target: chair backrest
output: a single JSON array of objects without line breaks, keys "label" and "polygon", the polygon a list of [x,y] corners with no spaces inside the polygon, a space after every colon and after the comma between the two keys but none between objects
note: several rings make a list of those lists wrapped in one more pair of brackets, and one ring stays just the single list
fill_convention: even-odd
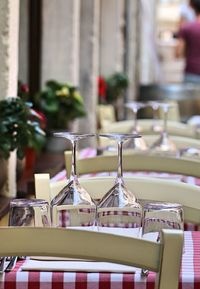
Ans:
[{"label": "chair backrest", "polygon": [[[8,228],[0,228],[0,256],[47,256],[66,257],[86,259],[100,261],[104,261],[145,268],[149,270],[157,272],[157,277],[156,288],[161,289],[177,289],[179,281],[179,273],[181,261],[183,241],[183,233],[179,230],[162,230],[162,238],[160,243],[129,237],[122,236],[105,233],[57,228],[40,228],[22,227]],[[16,240],[13,242],[8,242],[8,240]]]},{"label": "chair backrest", "polygon": [[[123,154],[123,170],[128,172],[139,171],[167,172],[167,173],[187,175],[188,176],[192,176],[200,178],[200,161],[196,158],[178,158],[167,156],[155,154],[141,153],[135,153],[134,150],[131,154],[129,150],[129,152]],[[107,172],[112,172],[117,170],[118,162],[116,154],[103,155],[82,159],[77,159],[77,166],[79,175],[92,173]],[[65,150],[65,162],[67,174],[67,178],[70,176],[71,168],[71,152]]]},{"label": "chair backrest", "polygon": [[[195,148],[200,150],[200,141],[198,139],[187,137],[179,136],[175,136],[171,135],[170,138],[176,146],[176,148],[180,150],[180,149],[189,148]],[[152,135],[148,134],[150,135],[144,135],[143,137],[148,147],[149,147],[154,143],[156,142],[159,137],[160,136],[154,135],[156,134]]]},{"label": "chair backrest", "polygon": [[[180,136],[187,137],[196,138],[196,133],[193,125],[183,123],[176,121],[171,121],[169,120],[167,124],[168,131],[169,135]],[[109,124],[109,125],[103,127],[101,130],[102,133],[116,132],[127,133],[131,132],[133,128],[133,120],[127,120],[123,121],[115,122]],[[138,119],[138,125],[141,129],[140,133],[143,135],[149,134],[153,135],[152,126],[152,120],[150,119]],[[161,127],[163,125],[163,121],[158,119],[158,123]]]},{"label": "chair backrest", "polygon": [[[186,222],[197,224],[200,224],[200,188],[196,186],[171,180],[158,179],[149,177],[134,177],[124,177],[125,183],[129,190],[133,192],[138,199],[149,200],[163,201],[179,203],[183,204],[184,212],[184,218]],[[66,185],[67,181],[50,182],[49,175],[47,174],[35,174],[35,184],[36,198],[41,198],[41,196],[50,202],[60,191],[65,185]],[[85,178],[86,177],[78,179],[83,186],[89,193],[93,199],[101,199],[105,194],[113,185],[114,181],[114,177],[95,177]],[[44,191],[47,194],[44,197]],[[45,181],[44,183],[43,178]]]},{"label": "chair backrest", "polygon": [[103,127],[105,127],[111,123],[116,122],[115,112],[114,107],[113,105],[105,105],[101,104],[97,106],[97,120],[99,124],[100,130]]}]

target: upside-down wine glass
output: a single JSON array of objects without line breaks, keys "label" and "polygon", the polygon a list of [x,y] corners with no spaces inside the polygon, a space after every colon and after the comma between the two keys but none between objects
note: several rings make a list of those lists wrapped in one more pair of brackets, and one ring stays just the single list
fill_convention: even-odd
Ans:
[{"label": "upside-down wine glass", "polygon": [[118,147],[118,165],[117,176],[115,182],[113,186],[104,196],[100,201],[97,206],[97,212],[98,228],[105,227],[115,227],[132,228],[136,228],[136,234],[139,234],[139,228],[141,228],[142,209],[141,205],[137,202],[136,198],[133,192],[129,191],[126,186],[123,179],[122,154],[122,148],[123,142],[129,139],[142,137],[137,134],[125,134],[111,133],[109,134],[100,134],[101,137],[106,137],[117,141]]},{"label": "upside-down wine glass", "polygon": [[84,134],[68,132],[59,132],[53,134],[58,137],[63,137],[71,142],[72,146],[72,152],[71,175],[67,185],[65,186],[51,202],[53,223],[56,226],[62,227],[81,226],[90,227],[95,224],[96,206],[89,194],[80,184],[78,178],[76,167],[76,152],[77,142],[82,139],[95,136],[95,134]]},{"label": "upside-down wine glass", "polygon": [[[140,130],[139,126],[138,128],[137,116],[139,109],[146,107],[146,104],[141,102],[136,101],[132,101],[125,104],[125,108],[126,107],[132,110],[133,114],[133,126],[132,133],[137,135]],[[140,151],[144,151],[147,150],[147,146],[143,138],[133,138],[128,142],[127,147],[129,148],[133,148]]]},{"label": "upside-down wine glass", "polygon": [[162,128],[160,124],[158,122],[158,110],[160,107],[160,102],[156,101],[148,101],[148,103],[152,109],[153,111],[152,127],[152,131],[155,132],[161,132]]},{"label": "upside-down wine glass", "polygon": [[175,153],[177,149],[175,144],[174,143],[170,138],[168,134],[167,127],[167,121],[169,109],[173,107],[173,105],[168,103],[160,103],[159,105],[162,109],[164,113],[163,120],[163,129],[161,132],[160,136],[156,142],[152,144],[153,145],[149,148],[151,149],[158,152],[166,152]]}]

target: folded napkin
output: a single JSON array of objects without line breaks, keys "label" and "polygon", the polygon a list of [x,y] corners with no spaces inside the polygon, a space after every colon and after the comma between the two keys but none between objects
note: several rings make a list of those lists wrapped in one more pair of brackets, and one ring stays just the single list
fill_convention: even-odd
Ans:
[{"label": "folded napkin", "polygon": [[27,259],[24,263],[21,268],[24,271],[63,271],[74,272],[72,271],[81,272],[113,272],[117,273],[124,272],[134,273],[137,269],[135,267],[118,264],[105,262],[77,261],[41,261],[37,260]]}]

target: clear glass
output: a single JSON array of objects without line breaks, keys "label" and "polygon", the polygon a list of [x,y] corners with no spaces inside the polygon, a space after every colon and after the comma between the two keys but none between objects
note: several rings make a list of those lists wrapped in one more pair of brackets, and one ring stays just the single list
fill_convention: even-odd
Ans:
[{"label": "clear glass", "polygon": [[[138,125],[137,116],[139,109],[146,107],[146,104],[141,102],[135,101],[124,104],[126,105],[124,106],[128,108],[133,112],[133,126],[132,133],[137,135],[140,130],[139,126]],[[133,138],[128,142],[127,143],[126,147],[129,148],[133,148],[136,150],[143,151],[147,150],[147,146],[143,138]]]},{"label": "clear glass", "polygon": [[162,127],[159,123],[158,120],[158,110],[160,107],[160,102],[156,101],[148,101],[148,103],[147,104],[152,108],[153,112],[152,127],[152,131],[156,133],[156,132],[160,132],[162,131]]},{"label": "clear glass", "polygon": [[47,201],[38,199],[14,199],[10,202],[9,219],[9,226],[28,226],[47,227],[51,226],[50,211],[49,205]]},{"label": "clear glass", "polygon": [[[48,202],[44,200],[38,199],[14,199],[10,201],[9,218],[9,226],[20,226],[43,227],[47,227],[51,226],[50,209]],[[12,271],[15,266],[17,261],[19,257],[17,256],[14,256],[10,257],[9,261],[6,265],[6,257],[3,257],[1,261],[0,268],[0,273]],[[20,256],[20,258],[26,258],[21,256]]]},{"label": "clear glass", "polygon": [[148,203],[144,204],[143,208],[142,229],[142,237],[145,238],[152,238],[155,240],[159,240],[159,234],[162,229],[178,229],[183,230],[184,226],[183,208],[182,205],[176,203],[160,202],[150,202],[152,203]]},{"label": "clear glass", "polygon": [[160,103],[159,105],[163,110],[164,115],[163,124],[163,129],[161,132],[160,136],[156,142],[151,145],[150,149],[157,152],[163,152],[176,153],[177,149],[175,144],[174,143],[170,138],[168,134],[167,127],[167,122],[169,109],[174,106],[172,104],[164,103]]},{"label": "clear glass", "polygon": [[142,209],[141,205],[137,201],[135,196],[132,192],[128,190],[124,182],[123,177],[122,154],[122,150],[123,142],[130,139],[135,138],[140,138],[139,134],[121,134],[113,133],[111,134],[100,134],[101,137],[105,137],[110,138],[117,141],[118,147],[118,163],[117,176],[115,182],[113,186],[104,196],[100,201],[97,206],[97,216],[98,224],[99,228],[104,227],[114,227],[133,228],[137,228],[137,235],[139,232],[138,228],[141,228]]},{"label": "clear glass", "polygon": [[82,139],[95,136],[95,134],[84,134],[68,132],[60,132],[53,134],[58,137],[63,137],[70,141],[72,145],[72,152],[71,175],[67,185],[65,186],[51,202],[52,209],[52,213],[59,214],[56,218],[53,217],[55,227],[56,226],[62,227],[81,226],[92,226],[95,224],[96,206],[94,202],[87,191],[81,186],[79,182],[78,177],[76,166],[76,154],[77,142]]},{"label": "clear glass", "polygon": [[192,147],[188,147],[186,148],[180,149],[177,154],[178,157],[187,157],[198,158],[196,159],[200,158],[200,150],[197,148]]},{"label": "clear glass", "polygon": [[[147,203],[143,205],[142,231],[142,238],[159,242],[160,238],[160,233],[162,229],[178,229],[183,230],[184,228],[184,221],[183,210],[182,205],[176,203],[160,202],[150,202],[152,203]],[[148,270],[143,269],[142,268],[141,273],[143,276],[147,276],[149,272]]]}]

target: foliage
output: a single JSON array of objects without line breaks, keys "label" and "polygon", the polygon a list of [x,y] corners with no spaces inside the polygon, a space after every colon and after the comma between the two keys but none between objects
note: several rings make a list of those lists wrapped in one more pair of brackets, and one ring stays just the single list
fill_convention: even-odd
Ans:
[{"label": "foliage", "polygon": [[43,112],[46,117],[47,121],[47,130],[62,129],[66,129],[70,121],[76,118],[85,116],[84,104],[83,99],[76,87],[68,83],[60,83],[56,81],[52,80],[46,82],[46,86],[44,90],[34,96],[34,101],[37,109]]},{"label": "foliage", "polygon": [[106,78],[104,78],[101,76],[98,81],[99,91],[100,102],[107,103],[113,103],[118,97],[122,96],[124,91],[128,86],[129,83],[128,78],[125,73],[120,73],[117,72]]},{"label": "foliage", "polygon": [[38,115],[35,111],[31,109],[31,104],[26,102],[19,97],[15,98],[10,97],[0,101],[0,151],[2,156],[6,159],[10,156],[11,151],[17,150],[17,157],[21,159],[24,157],[24,149],[27,147],[31,147],[37,150],[41,149],[42,144],[44,144],[45,140],[45,135],[43,131],[40,127],[38,120]]}]

